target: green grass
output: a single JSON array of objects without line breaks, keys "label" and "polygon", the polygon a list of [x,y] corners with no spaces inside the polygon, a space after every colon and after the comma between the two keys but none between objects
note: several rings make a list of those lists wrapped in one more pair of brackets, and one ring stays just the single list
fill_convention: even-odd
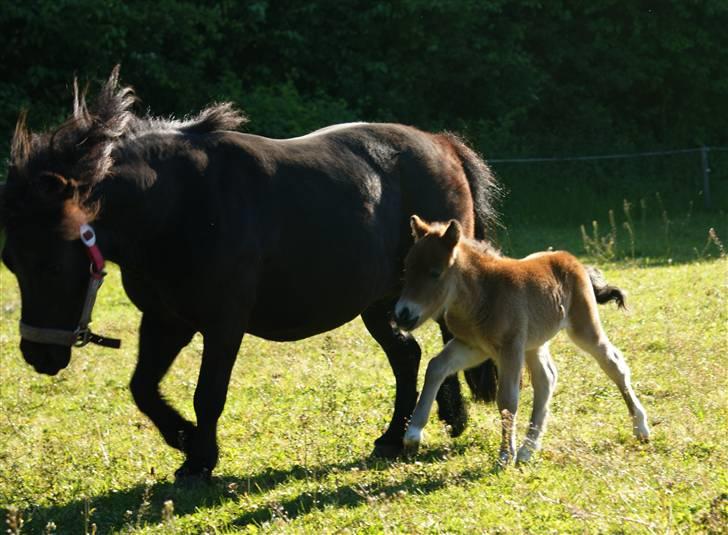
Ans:
[{"label": "green grass", "polygon": [[[561,334],[551,346],[560,374],[543,452],[528,467],[494,471],[499,439],[498,415],[494,407],[470,404],[471,424],[463,436],[452,441],[434,416],[427,430],[426,442],[413,460],[386,462],[369,458],[372,442],[387,423],[392,405],[393,379],[384,355],[357,320],[333,332],[296,343],[280,345],[247,336],[240,352],[219,431],[221,457],[213,484],[189,488],[174,486],[171,476],[183,457],[166,446],[151,424],[136,410],[127,387],[135,361],[139,314],[122,293],[118,270],[112,270],[99,297],[94,323],[99,332],[124,338],[120,352],[91,346],[75,351],[70,367],[53,379],[33,373],[17,350],[20,302],[13,276],[0,267],[0,363],[0,508],[23,520],[22,533],[81,533],[95,524],[98,533],[357,532],[701,532],[725,530],[728,514],[728,263],[715,243],[704,248],[710,225],[726,240],[725,215],[676,218],[675,233],[662,243],[660,219],[643,227],[634,258],[620,230],[615,261],[600,263],[609,281],[629,291],[627,315],[607,306],[601,310],[606,330],[628,358],[636,390],[647,410],[654,434],[649,445],[635,442],[622,398],[590,357],[578,352]],[[556,228],[512,225],[505,247],[518,255],[551,245],[585,255],[578,225]],[[185,349],[163,384],[163,390],[189,418],[193,416],[192,399],[202,346],[199,336]],[[430,358],[441,345],[433,326],[416,333]],[[522,438],[533,394],[526,379],[518,434]]]}]

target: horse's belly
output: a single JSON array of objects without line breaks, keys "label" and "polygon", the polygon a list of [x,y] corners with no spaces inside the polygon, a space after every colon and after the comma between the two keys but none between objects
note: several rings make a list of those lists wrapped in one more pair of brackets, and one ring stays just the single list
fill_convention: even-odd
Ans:
[{"label": "horse's belly", "polygon": [[292,262],[270,266],[263,275],[257,291],[255,304],[249,322],[249,333],[273,340],[296,340],[330,330],[350,321],[375,302],[396,291],[398,280],[398,265],[396,259],[382,250],[364,243],[359,247],[328,251],[328,255],[313,254],[302,263]]}]

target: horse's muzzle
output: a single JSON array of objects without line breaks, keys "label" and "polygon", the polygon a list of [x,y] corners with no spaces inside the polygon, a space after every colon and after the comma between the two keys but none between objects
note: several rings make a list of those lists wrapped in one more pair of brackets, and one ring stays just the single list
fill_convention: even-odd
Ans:
[{"label": "horse's muzzle", "polygon": [[52,376],[57,374],[69,365],[71,354],[71,348],[59,345],[51,344],[43,344],[21,339],[20,348],[25,361],[33,367],[36,372]]}]

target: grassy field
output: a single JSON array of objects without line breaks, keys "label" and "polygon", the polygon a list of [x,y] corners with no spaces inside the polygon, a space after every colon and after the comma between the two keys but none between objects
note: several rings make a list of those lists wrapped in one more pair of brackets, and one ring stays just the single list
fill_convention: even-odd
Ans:
[{"label": "grassy field", "polygon": [[[127,387],[135,361],[139,315],[123,294],[117,269],[111,270],[95,312],[97,331],[124,339],[120,352],[91,346],[75,352],[70,367],[54,378],[37,375],[24,363],[17,348],[20,302],[14,278],[0,267],[0,362],[0,505],[13,533],[86,533],[369,532],[550,532],[726,532],[728,513],[728,262],[707,232],[711,225],[725,241],[726,215],[685,216],[667,226],[663,218],[626,229],[619,218],[611,240],[609,224],[603,224],[587,253],[578,226],[554,228],[512,226],[500,236],[505,248],[519,255],[548,246],[567,247],[600,264],[611,282],[629,291],[629,314],[610,306],[602,309],[606,330],[628,358],[635,388],[647,410],[654,435],[647,445],[633,440],[624,401],[591,358],[579,352],[560,334],[551,346],[560,374],[543,451],[527,467],[494,470],[500,431],[495,407],[470,404],[470,428],[455,441],[448,438],[442,424],[432,418],[424,446],[414,459],[389,462],[369,458],[372,442],[389,420],[394,383],[384,355],[357,320],[333,332],[293,344],[276,344],[247,336],[239,355],[220,428],[221,458],[212,484],[191,488],[174,486],[172,475],[183,456],[165,446],[154,428],[135,408]],[[182,354],[163,384],[163,390],[188,417],[192,417],[192,398],[202,346],[199,336]],[[433,326],[417,333],[429,357],[441,346]],[[522,437],[533,395],[526,378],[518,434]]]}]

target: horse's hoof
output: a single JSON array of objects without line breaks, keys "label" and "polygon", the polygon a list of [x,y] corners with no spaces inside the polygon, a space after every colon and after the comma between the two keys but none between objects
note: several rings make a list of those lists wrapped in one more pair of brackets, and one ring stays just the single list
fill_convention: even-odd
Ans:
[{"label": "horse's hoof", "polygon": [[446,429],[450,437],[455,438],[461,435],[467,427],[468,423],[468,415],[467,408],[463,405],[455,410],[451,410],[449,407],[445,408],[439,405],[438,412],[438,418],[446,424]]},{"label": "horse's hoof", "polygon": [[372,457],[387,459],[394,459],[400,456],[403,452],[403,445],[401,441],[397,443],[375,441],[374,448],[372,452]]},{"label": "horse's hoof", "polygon": [[210,483],[212,476],[212,469],[205,467],[197,467],[186,461],[175,471],[175,485],[195,485],[199,483]]},{"label": "horse's hoof", "polygon": [[467,413],[463,413],[451,422],[448,422],[446,429],[448,433],[451,438],[456,438],[463,434],[467,427],[468,421]]}]

